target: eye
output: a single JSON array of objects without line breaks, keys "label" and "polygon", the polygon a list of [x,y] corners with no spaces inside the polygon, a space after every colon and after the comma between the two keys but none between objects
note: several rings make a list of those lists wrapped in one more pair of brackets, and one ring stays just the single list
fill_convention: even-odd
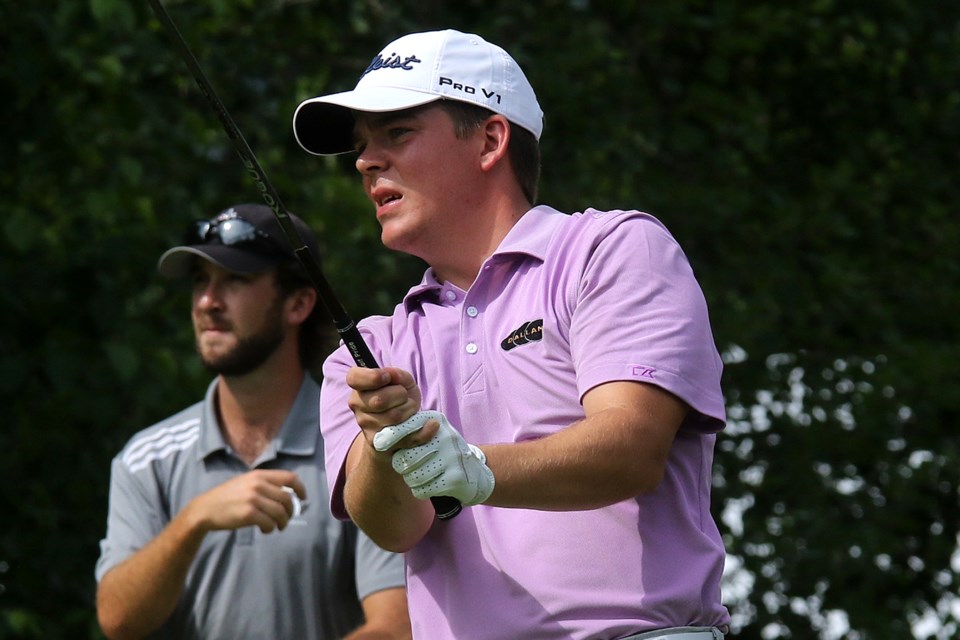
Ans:
[{"label": "eye", "polygon": [[207,278],[199,277],[194,277],[191,282],[191,286],[190,289],[194,297],[202,295],[207,289],[209,285],[209,281]]},{"label": "eye", "polygon": [[387,132],[389,139],[393,140],[397,140],[405,134],[411,131],[411,129],[407,127],[395,126],[397,127],[391,127]]}]

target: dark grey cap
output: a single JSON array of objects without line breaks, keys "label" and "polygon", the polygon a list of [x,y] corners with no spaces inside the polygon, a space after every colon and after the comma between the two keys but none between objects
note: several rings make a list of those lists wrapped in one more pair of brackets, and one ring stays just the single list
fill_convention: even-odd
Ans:
[{"label": "dark grey cap", "polygon": [[[265,205],[251,204],[239,204],[225,209],[209,220],[210,224],[217,226],[231,220],[241,219],[253,226],[253,236],[225,245],[217,233],[211,233],[202,238],[198,231],[192,231],[183,244],[167,250],[158,260],[158,272],[166,278],[181,278],[189,276],[192,270],[195,258],[203,258],[233,273],[248,274],[258,273],[284,264],[300,266],[291,244],[272,210]],[[319,261],[320,256],[316,236],[302,220],[292,214],[288,214],[301,238],[314,258]]]}]

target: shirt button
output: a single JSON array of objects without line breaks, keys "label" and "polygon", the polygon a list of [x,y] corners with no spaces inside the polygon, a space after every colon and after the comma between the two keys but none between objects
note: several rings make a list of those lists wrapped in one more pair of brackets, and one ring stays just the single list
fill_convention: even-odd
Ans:
[{"label": "shirt button", "polygon": [[478,350],[478,346],[474,343],[468,343],[465,348],[466,352],[470,354],[475,354]]},{"label": "shirt button", "polygon": [[472,317],[473,318],[477,317],[478,313],[478,309],[474,306],[469,306],[466,311],[467,311],[468,316]]},{"label": "shirt button", "polygon": [[455,292],[451,290],[447,290],[444,294],[445,298],[449,301],[452,301],[456,299],[456,294]]}]

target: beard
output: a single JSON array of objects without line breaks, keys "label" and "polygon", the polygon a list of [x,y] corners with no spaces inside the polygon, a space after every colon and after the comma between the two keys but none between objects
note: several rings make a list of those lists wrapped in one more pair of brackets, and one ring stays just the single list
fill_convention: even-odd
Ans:
[{"label": "beard", "polygon": [[285,336],[279,313],[272,313],[272,309],[267,314],[268,319],[263,328],[256,333],[239,340],[234,348],[227,352],[217,356],[205,357],[198,342],[197,351],[202,364],[207,371],[215,375],[232,376],[241,376],[251,373],[263,364],[276,350],[283,341]]}]

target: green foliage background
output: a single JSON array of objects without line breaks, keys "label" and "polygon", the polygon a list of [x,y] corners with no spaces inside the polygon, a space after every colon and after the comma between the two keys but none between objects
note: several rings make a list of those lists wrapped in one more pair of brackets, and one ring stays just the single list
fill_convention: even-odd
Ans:
[{"label": "green foliage background", "polygon": [[[547,114],[541,200],[562,209],[639,208],[660,216],[684,246],[709,298],[717,341],[725,355],[730,428],[719,440],[715,485],[716,509],[732,558],[726,596],[739,638],[949,638],[958,635],[960,445],[951,430],[960,420],[960,226],[956,210],[960,197],[960,2],[873,2],[596,1],[276,0],[169,1],[166,5],[290,210],[309,221],[323,237],[328,275],[352,315],[385,312],[419,276],[421,264],[383,250],[348,159],[317,159],[298,150],[289,128],[293,110],[307,96],[348,88],[383,44],[404,32],[447,27],[477,32],[509,49],[527,71]],[[93,568],[104,527],[110,459],[131,434],[199,397],[207,379],[192,355],[186,295],[155,277],[155,260],[191,219],[258,196],[223,131],[146,2],[122,0],[0,0],[0,330],[0,392],[6,412],[0,444],[0,638],[96,638]]]}]

